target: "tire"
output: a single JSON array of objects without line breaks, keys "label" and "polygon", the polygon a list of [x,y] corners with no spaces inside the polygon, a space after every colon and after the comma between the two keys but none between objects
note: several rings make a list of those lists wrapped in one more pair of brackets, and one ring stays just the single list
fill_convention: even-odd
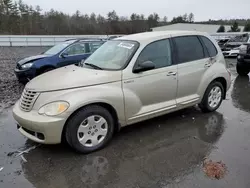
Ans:
[{"label": "tire", "polygon": [[236,68],[237,72],[240,76],[244,76],[248,75],[249,71],[250,70],[241,65],[237,63]]},{"label": "tire", "polygon": [[[202,101],[199,105],[199,106],[203,113],[204,112],[212,112],[218,109],[220,106],[222,102],[225,91],[222,84],[220,82],[214,81],[216,82],[212,82],[207,88],[203,97]],[[216,95],[215,90],[218,91],[218,87],[221,93],[220,100],[217,96],[220,94],[217,94]],[[215,101],[216,102],[211,102],[211,101]],[[210,96],[211,98],[212,100],[210,100]],[[216,99],[213,100],[213,98],[214,98]]]},{"label": "tire", "polygon": [[[85,154],[93,152],[101,149],[105,147],[112,138],[113,137],[114,129],[115,122],[112,116],[107,109],[97,105],[88,106],[75,113],[69,120],[66,125],[65,134],[66,140],[69,145],[77,152]],[[104,136],[100,135],[102,134],[107,134]],[[82,142],[81,144],[80,139]]]},{"label": "tire", "polygon": [[18,80],[18,81],[20,84],[25,86],[28,82],[28,80]]}]

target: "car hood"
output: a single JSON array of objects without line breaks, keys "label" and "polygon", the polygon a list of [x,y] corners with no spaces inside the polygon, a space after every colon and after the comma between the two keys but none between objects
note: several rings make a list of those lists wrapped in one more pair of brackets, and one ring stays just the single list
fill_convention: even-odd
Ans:
[{"label": "car hood", "polygon": [[44,58],[49,56],[50,55],[41,54],[43,55],[38,55],[29,57],[22,59],[19,61],[18,62],[19,65],[22,65],[36,60]]},{"label": "car hood", "polygon": [[117,81],[121,81],[121,75],[122,75],[121,71],[113,71],[99,70],[91,69],[80,67],[74,65],[70,65],[70,66],[63,67],[43,74],[37,77],[36,77],[26,84],[26,89],[29,90],[38,92],[53,91],[68,89],[82,87],[97,85],[101,84],[114,82]]}]

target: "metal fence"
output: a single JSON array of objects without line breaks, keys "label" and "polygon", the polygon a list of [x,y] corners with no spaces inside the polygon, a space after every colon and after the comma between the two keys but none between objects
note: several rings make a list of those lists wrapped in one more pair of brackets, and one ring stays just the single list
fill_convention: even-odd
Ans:
[{"label": "metal fence", "polygon": [[[60,42],[64,41],[68,39],[77,38],[106,38],[109,36],[105,35],[0,35],[0,46],[52,46]],[[243,34],[244,32],[238,32],[236,33],[217,33],[211,34],[215,39],[219,39],[231,36],[231,37]]]},{"label": "metal fence", "polygon": [[56,35],[58,36],[50,35],[0,35],[0,46],[52,46],[60,42],[64,41],[68,39],[77,38],[106,38],[109,36],[105,35]]}]

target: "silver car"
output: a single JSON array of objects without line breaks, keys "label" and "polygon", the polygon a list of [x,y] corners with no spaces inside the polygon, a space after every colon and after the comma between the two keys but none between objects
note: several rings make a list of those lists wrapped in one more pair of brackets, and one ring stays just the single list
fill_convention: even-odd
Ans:
[{"label": "silver car", "polygon": [[37,77],[30,81],[26,86],[19,101],[15,105],[13,112],[14,117],[17,122],[19,131],[33,141],[45,144],[57,144],[64,140],[77,151],[83,153],[89,153],[103,148],[111,139],[114,133],[122,127],[185,108],[198,104],[203,112],[211,112],[216,110],[221,104],[231,83],[230,73],[227,69],[223,55],[217,43],[205,33],[182,31],[165,31],[163,32],[148,32],[125,36],[107,42],[96,51],[80,66],[73,65],[57,69]]}]

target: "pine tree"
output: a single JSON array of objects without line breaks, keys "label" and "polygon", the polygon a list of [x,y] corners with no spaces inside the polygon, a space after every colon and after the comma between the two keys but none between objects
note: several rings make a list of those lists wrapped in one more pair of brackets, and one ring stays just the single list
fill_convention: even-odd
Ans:
[{"label": "pine tree", "polygon": [[192,23],[193,21],[194,23],[194,14],[192,13],[191,12],[188,16],[188,22]]},{"label": "pine tree", "polygon": [[231,30],[228,32],[240,32],[240,27],[239,29],[238,24],[235,20],[232,26],[231,25]]},{"label": "pine tree", "polygon": [[248,22],[245,24],[244,31],[245,32],[250,32],[250,22]]},{"label": "pine tree", "polygon": [[5,30],[4,25],[5,27],[4,23],[5,17],[4,7],[3,0],[0,0],[0,33],[4,33],[4,28]]},{"label": "pine tree", "polygon": [[226,26],[222,25],[218,28],[217,33],[224,32],[225,32],[225,27]]}]

